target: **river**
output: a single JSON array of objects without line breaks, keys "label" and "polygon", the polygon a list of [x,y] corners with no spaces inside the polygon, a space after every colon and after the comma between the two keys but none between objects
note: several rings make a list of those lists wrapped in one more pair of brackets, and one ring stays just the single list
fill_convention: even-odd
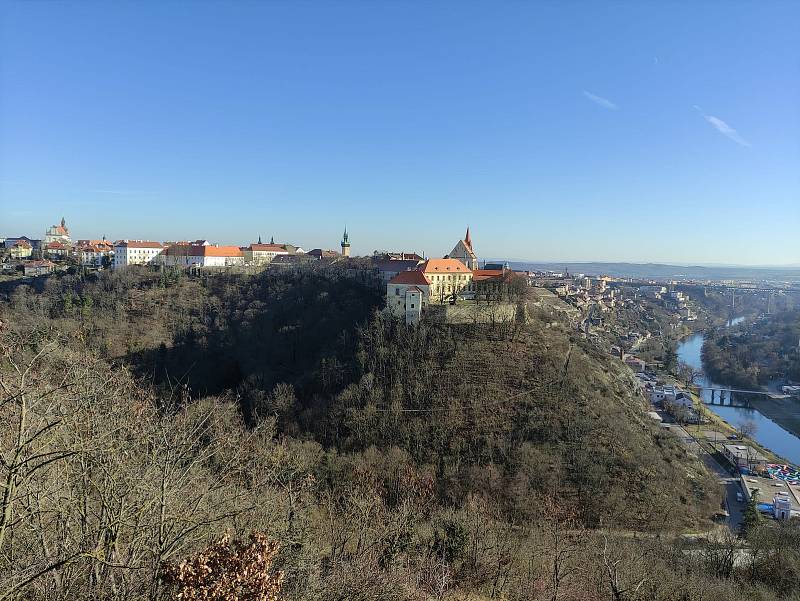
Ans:
[{"label": "river", "polygon": [[[754,409],[741,407],[735,407],[706,404],[706,408],[714,412],[734,427],[738,427],[745,423],[752,423],[755,428],[753,438],[760,444],[786,459],[796,464],[800,464],[800,439],[770,419]],[[702,369],[701,352],[705,335],[701,333],[687,337],[678,346],[677,351],[678,359],[698,370]],[[704,376],[696,382],[701,386],[717,386]],[[710,391],[702,390],[702,397],[704,401],[709,401],[711,397]],[[736,318],[728,324],[733,325],[741,322],[743,318]]]}]

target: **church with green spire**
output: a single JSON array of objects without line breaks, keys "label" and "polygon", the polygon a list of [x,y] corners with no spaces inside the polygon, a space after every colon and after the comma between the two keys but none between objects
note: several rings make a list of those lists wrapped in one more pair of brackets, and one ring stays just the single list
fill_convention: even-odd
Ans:
[{"label": "church with green spire", "polygon": [[346,257],[350,257],[350,246],[348,234],[347,230],[345,225],[343,236],[341,243],[341,252],[342,256]]}]

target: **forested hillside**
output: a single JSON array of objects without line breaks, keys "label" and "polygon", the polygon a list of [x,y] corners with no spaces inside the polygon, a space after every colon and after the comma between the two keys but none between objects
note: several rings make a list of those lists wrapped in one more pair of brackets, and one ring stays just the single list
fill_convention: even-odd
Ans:
[{"label": "forested hillside", "polygon": [[[797,585],[797,571],[763,576],[736,570],[720,547],[688,555],[673,534],[706,530],[721,493],[697,461],[646,419],[626,368],[588,346],[557,321],[519,310],[513,322],[467,326],[425,325],[411,329],[379,313],[382,292],[332,269],[190,279],[178,273],[129,270],[82,279],[74,275],[50,279],[40,293],[19,286],[1,306],[2,376],[3,514],[0,523],[0,598],[95,599],[227,598],[197,595],[202,579],[221,574],[213,586],[238,586],[241,599],[717,599],[774,598]],[[798,537],[789,529],[778,539],[788,566],[797,566]],[[214,543],[224,534],[243,540],[253,534],[251,547]],[[193,563],[177,563],[204,549]]]}]

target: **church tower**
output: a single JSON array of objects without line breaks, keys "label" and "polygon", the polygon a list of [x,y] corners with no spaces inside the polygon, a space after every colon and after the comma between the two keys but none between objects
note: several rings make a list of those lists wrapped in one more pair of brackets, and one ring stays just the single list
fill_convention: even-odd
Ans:
[{"label": "church tower", "polygon": [[346,257],[350,257],[350,246],[348,234],[345,226],[342,242],[341,240],[341,252],[342,256]]},{"label": "church tower", "polygon": [[470,269],[474,270],[479,268],[478,259],[473,249],[469,226],[467,228],[466,233],[464,238],[458,242],[449,255],[450,258],[457,259]]}]

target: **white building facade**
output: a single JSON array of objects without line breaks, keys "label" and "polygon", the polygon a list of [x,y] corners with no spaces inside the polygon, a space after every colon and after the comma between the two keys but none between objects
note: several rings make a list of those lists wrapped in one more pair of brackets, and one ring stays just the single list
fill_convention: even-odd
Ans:
[{"label": "white building facade", "polygon": [[115,269],[132,265],[148,265],[157,264],[164,249],[163,245],[159,242],[138,240],[124,240],[114,244],[114,255],[113,266]]}]

